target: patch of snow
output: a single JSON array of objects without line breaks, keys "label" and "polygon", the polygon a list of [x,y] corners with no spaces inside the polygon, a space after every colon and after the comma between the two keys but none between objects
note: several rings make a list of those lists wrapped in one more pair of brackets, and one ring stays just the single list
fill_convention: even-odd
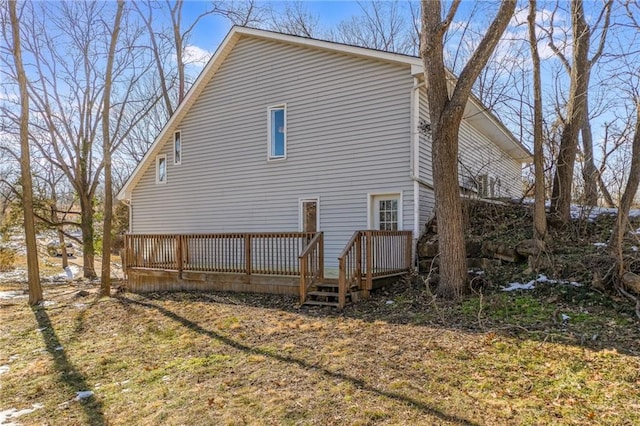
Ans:
[{"label": "patch of snow", "polygon": [[16,354],[12,355],[9,358],[10,361],[14,361],[21,358],[20,357],[20,356]]},{"label": "patch of snow", "polygon": [[525,284],[517,282],[515,282],[509,283],[508,287],[504,287],[503,286],[502,291],[507,291],[507,292],[519,290],[527,290],[534,289],[535,280],[533,280]]},{"label": "patch of snow", "polygon": [[599,248],[603,248],[608,246],[607,245],[606,243],[599,242],[595,242],[597,243],[593,243],[594,246]]},{"label": "patch of snow", "polygon": [[44,405],[42,404],[37,403],[33,404],[31,408],[20,410],[15,409],[17,408],[11,408],[0,412],[0,425],[9,426],[15,426],[18,424],[10,421],[10,420],[15,419],[19,417],[33,412],[44,407]]},{"label": "patch of snow", "polygon": [[386,303],[386,305],[393,305],[395,302],[392,300],[387,300]]},{"label": "patch of snow", "polygon": [[167,375],[164,376],[160,379],[164,382],[166,382],[170,381],[170,377]]},{"label": "patch of snow", "polygon": [[43,307],[47,307],[55,305],[57,303],[54,301],[49,301],[45,300],[39,303],[39,305]]},{"label": "patch of snow", "polygon": [[576,287],[582,287],[582,284],[578,282],[572,281],[568,283],[571,284],[569,285]]},{"label": "patch of snow", "polygon": [[7,300],[15,299],[20,298],[25,298],[28,296],[21,291],[17,291],[13,290],[11,291],[0,291],[0,299]]},{"label": "patch of snow", "polygon": [[76,391],[76,396],[74,399],[75,401],[79,401],[90,398],[94,395],[94,392],[92,391],[78,391],[77,393]]},{"label": "patch of snow", "polygon": [[638,252],[639,248],[636,246],[632,246],[631,249],[633,252]]},{"label": "patch of snow", "polygon": [[7,365],[0,365],[0,375],[4,374],[10,371],[10,367]]},{"label": "patch of snow", "polygon": [[547,276],[543,274],[539,274],[538,278],[536,280],[537,282],[542,283],[555,284],[558,282],[557,280],[548,278]]},{"label": "patch of snow", "polygon": [[63,346],[58,346],[53,349],[56,351],[63,351],[64,347],[63,349]]},{"label": "patch of snow", "polygon": [[561,314],[561,318],[563,322],[565,322],[569,321],[570,318],[571,317],[565,314]]}]

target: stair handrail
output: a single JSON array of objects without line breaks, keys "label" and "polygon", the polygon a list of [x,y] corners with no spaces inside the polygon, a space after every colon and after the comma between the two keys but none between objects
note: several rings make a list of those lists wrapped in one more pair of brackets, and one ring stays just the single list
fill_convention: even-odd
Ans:
[{"label": "stair handrail", "polygon": [[347,289],[351,288],[354,282],[360,287],[362,274],[362,232],[356,230],[338,258],[339,262],[338,301],[338,308],[343,309],[346,303],[346,297]]},{"label": "stair handrail", "polygon": [[303,249],[299,256],[300,282],[300,303],[303,304],[306,300],[309,288],[316,283],[324,279],[324,249],[323,232],[319,232],[311,239]]}]

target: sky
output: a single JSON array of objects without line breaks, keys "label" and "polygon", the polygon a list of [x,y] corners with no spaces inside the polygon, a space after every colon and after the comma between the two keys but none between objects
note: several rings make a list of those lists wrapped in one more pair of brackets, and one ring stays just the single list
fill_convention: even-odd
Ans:
[{"label": "sky", "polygon": [[[333,27],[343,20],[358,13],[361,9],[357,1],[353,1],[334,0],[332,1],[304,1],[304,4],[311,13],[318,16],[320,27],[329,28]],[[196,28],[192,40],[193,44],[209,51],[212,53],[224,38],[231,26],[227,20],[221,17],[212,16],[205,19],[203,23]],[[184,6],[185,22],[189,22],[205,10],[209,3],[204,1],[187,1]],[[285,6],[286,1],[272,2],[275,8],[281,8]]]}]

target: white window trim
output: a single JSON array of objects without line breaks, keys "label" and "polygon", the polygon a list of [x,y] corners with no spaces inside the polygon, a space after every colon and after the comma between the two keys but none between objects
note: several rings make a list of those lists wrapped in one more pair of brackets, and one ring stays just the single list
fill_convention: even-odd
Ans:
[{"label": "white window trim", "polygon": [[303,227],[304,223],[303,216],[303,202],[311,202],[316,201],[316,229],[318,233],[321,230],[320,225],[320,197],[308,197],[306,198],[299,198],[298,203],[298,211],[299,229],[300,233],[304,231]]},{"label": "white window trim", "polygon": [[367,229],[371,230],[374,229],[374,198],[386,196],[391,197],[398,197],[398,229],[399,231],[404,229],[403,218],[403,191],[385,191],[383,192],[375,192],[367,193]]},{"label": "white window trim", "polygon": [[[181,130],[178,130],[173,133],[173,147],[174,165],[180,165],[182,162],[182,148],[183,144],[182,143]],[[177,161],[176,156],[176,135],[179,135],[180,141],[180,156],[179,154],[180,159],[181,160]]]},{"label": "white window trim", "polygon": [[[287,142],[288,126],[287,119],[287,106],[286,102],[281,104],[274,105],[267,107],[267,131],[268,135],[267,142],[267,160],[271,162],[272,161],[281,161],[287,159]],[[271,114],[272,110],[278,110],[281,109],[284,111],[284,155],[275,157],[271,155],[272,134],[271,121]]]},{"label": "white window trim", "polygon": [[[160,155],[156,156],[156,169],[155,176],[156,184],[166,184],[168,175],[168,168],[167,159],[165,154]],[[163,182],[159,180],[159,173],[160,169],[159,168],[161,159],[164,159],[165,169],[165,174]]]}]

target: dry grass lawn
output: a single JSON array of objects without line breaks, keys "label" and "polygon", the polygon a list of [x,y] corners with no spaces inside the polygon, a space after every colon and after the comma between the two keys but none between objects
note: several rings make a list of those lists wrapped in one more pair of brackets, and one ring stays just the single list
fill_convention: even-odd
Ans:
[{"label": "dry grass lawn", "polygon": [[[391,313],[410,302],[397,297],[387,304],[388,294],[339,314],[330,310],[297,309],[292,298],[215,293],[203,294],[188,293],[139,295],[125,293],[109,299],[96,299],[96,288],[83,284],[45,286],[46,305],[31,310],[24,298],[0,299],[0,373],[0,410],[28,408],[37,403],[44,406],[14,420],[22,424],[197,425],[358,425],[381,424],[404,425],[459,424],[503,425],[524,424],[640,424],[640,361],[637,341],[626,348],[614,345],[596,347],[560,342],[553,333],[511,332],[521,326],[486,325],[482,328],[439,325],[427,318],[424,307],[398,318]],[[456,313],[469,316],[470,325],[479,314],[469,302]],[[93,390],[93,398],[75,402],[76,391]],[[624,326],[637,329],[637,323]]]}]

